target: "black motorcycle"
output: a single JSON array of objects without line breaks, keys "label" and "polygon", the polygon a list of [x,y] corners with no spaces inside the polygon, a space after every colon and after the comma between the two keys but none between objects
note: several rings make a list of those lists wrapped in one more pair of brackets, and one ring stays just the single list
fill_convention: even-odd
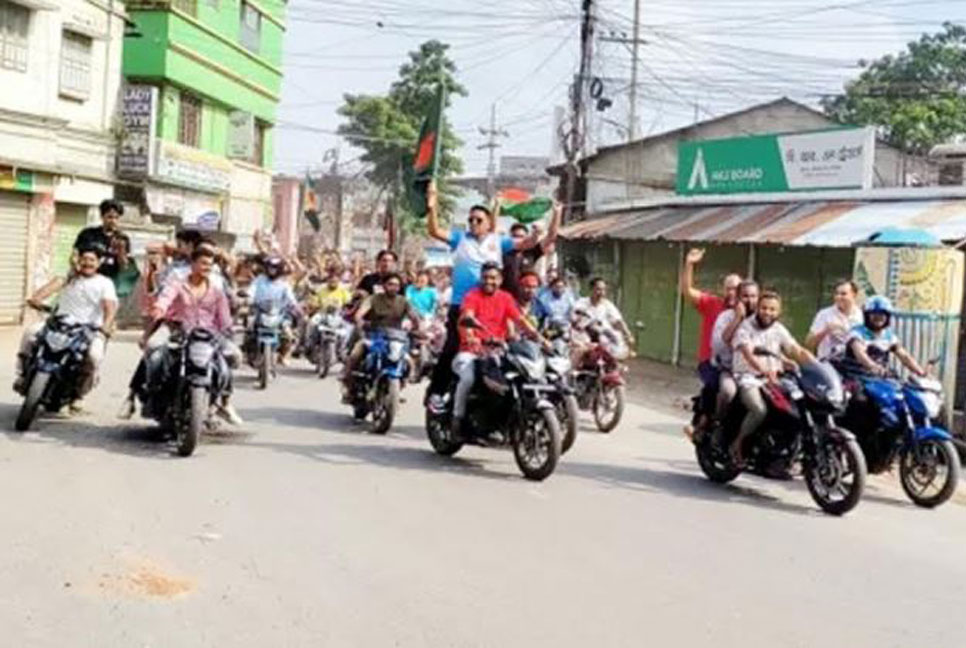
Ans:
[{"label": "black motorcycle", "polygon": [[[55,412],[79,398],[78,388],[80,384],[83,366],[92,339],[101,329],[87,324],[79,323],[70,316],[53,314],[48,319],[38,335],[37,341],[29,358],[24,359],[23,384],[22,393],[24,400],[15,422],[15,430],[28,431],[42,405],[48,412]],[[44,312],[52,312],[50,307],[33,307]]]},{"label": "black motorcycle", "polygon": [[226,393],[231,373],[222,353],[220,336],[212,331],[197,328],[187,333],[175,332],[161,356],[158,369],[160,375],[152,378],[146,392],[142,396],[144,416],[155,419],[160,425],[166,437],[174,441],[177,453],[185,458],[193,453],[205,428],[214,428],[216,424],[212,412],[213,405]]},{"label": "black motorcycle", "polygon": [[501,342],[490,341],[486,343],[487,353],[477,362],[478,376],[467,403],[466,415],[460,438],[454,438],[451,431],[452,409],[455,396],[455,382],[439,408],[429,404],[426,411],[426,428],[430,444],[439,455],[452,456],[466,443],[488,446],[499,445],[512,447],[517,465],[527,479],[540,481],[552,474],[561,454],[561,431],[555,408],[549,397],[557,388],[547,381],[546,359],[539,345],[526,341],[512,343],[508,346]]},{"label": "black motorcycle", "polygon": [[[739,398],[735,398],[724,421],[718,422],[696,440],[696,456],[701,469],[711,481],[724,484],[733,480],[745,469],[761,474],[792,473],[795,466],[800,462],[806,484],[814,501],[827,513],[840,516],[855,507],[861,499],[867,475],[865,459],[854,435],[836,424],[835,418],[844,411],[846,400],[841,377],[830,364],[816,362],[803,365],[798,371],[782,374],[777,385],[763,383],[761,390],[768,408],[767,418],[753,435],[746,439],[743,451],[747,467],[735,466],[729,454],[729,446],[737,436],[746,411]],[[695,418],[712,414],[700,411],[702,399],[697,396],[694,400]],[[762,349],[755,349],[755,355],[774,355]]]}]

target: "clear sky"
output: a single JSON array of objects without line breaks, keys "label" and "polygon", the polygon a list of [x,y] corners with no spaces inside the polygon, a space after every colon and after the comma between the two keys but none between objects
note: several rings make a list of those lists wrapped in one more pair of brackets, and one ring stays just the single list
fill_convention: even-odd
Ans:
[{"label": "clear sky", "polygon": [[[486,166],[486,152],[477,148],[484,140],[477,128],[488,125],[490,104],[497,103],[498,123],[510,132],[498,154],[548,155],[552,146],[554,105],[564,106],[578,60],[579,0],[290,0],[283,63],[285,76],[276,142],[276,171],[302,173],[307,167],[320,168],[325,150],[338,146],[346,171],[359,168],[351,161],[360,154],[332,133],[340,123],[336,110],[344,93],[383,93],[388,89],[407,53],[431,37],[450,44],[461,82],[469,89],[469,97],[457,101],[447,114],[465,143],[462,153],[468,173],[482,173]],[[857,61],[901,50],[921,33],[938,31],[944,21],[966,23],[966,0],[641,0],[641,63],[638,87],[639,132],[648,135],[785,95],[815,106],[822,96],[839,91],[844,80],[858,74]],[[613,143],[626,136],[631,60],[629,46],[612,40],[630,37],[634,0],[598,0],[594,74],[604,80],[604,94],[615,102],[609,110],[594,114],[592,136],[598,143]]]}]

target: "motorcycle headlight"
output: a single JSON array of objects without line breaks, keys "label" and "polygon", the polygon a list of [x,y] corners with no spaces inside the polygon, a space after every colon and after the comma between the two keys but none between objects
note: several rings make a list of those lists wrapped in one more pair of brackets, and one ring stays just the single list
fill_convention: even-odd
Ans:
[{"label": "motorcycle headlight", "polygon": [[539,381],[544,379],[546,372],[546,362],[544,358],[540,357],[533,359],[522,357],[518,357],[520,364],[525,371],[528,378],[534,381]]},{"label": "motorcycle headlight", "polygon": [[403,356],[405,348],[405,343],[401,341],[394,341],[389,341],[388,348],[388,357],[389,361],[395,363],[400,361]]},{"label": "motorcycle headlight", "polygon": [[47,332],[44,338],[45,343],[50,350],[56,353],[64,350],[69,346],[71,339],[69,335],[63,332],[51,330]]},{"label": "motorcycle headlight", "polygon": [[214,347],[208,344],[202,343],[190,344],[188,351],[188,358],[192,365],[200,368],[207,367],[210,363],[214,354]]},{"label": "motorcycle headlight", "polygon": [[560,376],[565,376],[571,370],[571,363],[568,358],[557,356],[553,356],[547,359],[547,366],[550,371]]},{"label": "motorcycle headlight", "polygon": [[919,396],[925,408],[927,415],[930,419],[938,418],[942,407],[942,399],[940,395],[934,392],[920,392]]}]

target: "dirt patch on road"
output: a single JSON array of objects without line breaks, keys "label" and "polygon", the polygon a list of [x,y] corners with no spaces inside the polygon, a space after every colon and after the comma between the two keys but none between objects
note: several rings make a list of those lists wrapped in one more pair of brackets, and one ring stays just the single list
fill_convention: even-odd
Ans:
[{"label": "dirt patch on road", "polygon": [[105,573],[101,575],[97,586],[101,593],[125,596],[149,598],[172,599],[186,595],[195,589],[194,583],[188,579],[172,575],[152,563],[143,562],[132,566],[122,574]]}]

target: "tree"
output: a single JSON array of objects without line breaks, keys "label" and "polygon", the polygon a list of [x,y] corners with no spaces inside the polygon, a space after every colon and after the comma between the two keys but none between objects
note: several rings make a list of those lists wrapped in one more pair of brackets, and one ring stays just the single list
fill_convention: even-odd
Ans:
[{"label": "tree", "polygon": [[841,122],[877,126],[881,136],[894,145],[910,153],[925,154],[934,146],[966,132],[966,27],[945,22],[943,31],[933,35],[924,35],[907,46],[907,50],[895,55],[888,55],[871,62],[859,61],[864,70],[858,78],[845,84],[845,93],[824,99],[821,103],[827,114]]},{"label": "tree", "polygon": [[[450,46],[434,39],[422,44],[417,51],[410,52],[408,61],[399,68],[399,77],[391,86],[386,95],[344,95],[344,103],[337,112],[346,120],[339,128],[339,133],[354,146],[363,150],[362,161],[371,166],[365,176],[394,198],[394,212],[402,215],[401,224],[406,231],[413,231],[421,221],[423,214],[412,214],[405,199],[405,190],[402,179],[404,170],[412,166],[416,143],[422,122],[436,98],[436,88],[441,81],[446,89],[446,107],[454,96],[467,96],[467,91],[456,79],[456,64],[446,55]],[[442,123],[442,136],[438,183],[443,214],[451,211],[456,190],[446,179],[463,172],[462,160],[454,153],[462,145],[445,116]]]}]

